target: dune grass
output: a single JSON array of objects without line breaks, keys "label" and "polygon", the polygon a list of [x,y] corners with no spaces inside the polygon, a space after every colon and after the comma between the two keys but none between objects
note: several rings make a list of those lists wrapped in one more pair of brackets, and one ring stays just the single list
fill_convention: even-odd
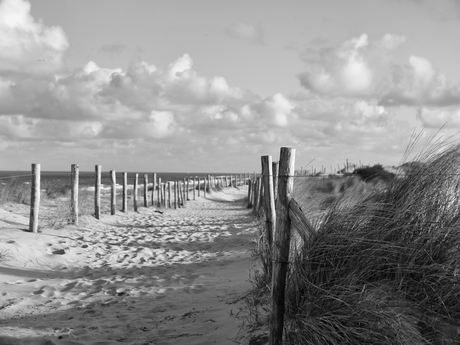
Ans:
[{"label": "dune grass", "polygon": [[30,186],[25,184],[21,182],[16,179],[8,179],[0,181],[4,184],[0,184],[0,205],[11,202],[13,203],[26,204],[26,205],[30,204]]},{"label": "dune grass", "polygon": [[[286,290],[285,344],[456,344],[454,339],[460,319],[460,146],[452,146],[437,154],[435,149],[420,157],[424,163],[415,165],[403,177],[390,180],[376,188],[359,187],[360,181],[352,182],[356,186],[350,189],[352,197],[347,196],[346,190],[339,196],[316,224],[316,232],[301,248],[291,255]],[[270,279],[261,271],[253,275],[253,290],[250,304],[257,304],[258,310],[270,308]],[[313,208],[321,206],[321,201],[315,200],[315,186],[309,186],[303,204]],[[323,194],[335,195],[337,187],[336,182],[327,181],[319,188]],[[296,199],[301,197],[297,188]],[[268,258],[261,258],[263,263]]]}]

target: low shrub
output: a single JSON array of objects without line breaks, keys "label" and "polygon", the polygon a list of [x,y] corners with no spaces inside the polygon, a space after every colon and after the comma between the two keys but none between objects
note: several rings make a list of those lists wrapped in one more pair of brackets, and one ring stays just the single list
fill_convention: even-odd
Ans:
[{"label": "low shrub", "polygon": [[367,167],[359,168],[354,171],[353,174],[358,176],[365,181],[368,181],[376,179],[380,179],[384,181],[391,181],[395,176],[395,174],[391,172],[386,171],[383,167],[382,165],[378,164],[373,166]]}]

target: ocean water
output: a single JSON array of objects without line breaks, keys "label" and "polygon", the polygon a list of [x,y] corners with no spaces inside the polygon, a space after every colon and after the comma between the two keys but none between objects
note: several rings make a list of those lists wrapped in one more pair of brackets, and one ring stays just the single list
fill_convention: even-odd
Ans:
[{"label": "ocean water", "polygon": [[[41,189],[45,189],[50,184],[61,186],[71,185],[71,175],[70,171],[66,172],[50,171],[41,171]],[[173,181],[183,181],[184,178],[203,178],[209,175],[218,177],[221,176],[225,176],[238,175],[234,173],[173,173],[166,172],[162,173],[157,173],[157,182],[160,177],[162,182]],[[6,184],[13,179],[19,183],[23,183],[27,184],[31,182],[32,175],[30,171],[0,171],[0,184]],[[91,189],[95,184],[96,172],[85,172],[79,171],[79,186],[82,188],[87,188]],[[110,172],[101,172],[101,180],[102,188],[109,188],[111,183]],[[116,184],[123,185],[123,177],[121,172],[116,172]],[[133,172],[128,172],[128,184],[133,186],[135,173]],[[144,173],[138,173],[139,185],[143,185],[143,179]],[[153,183],[153,173],[147,173],[149,184]]]}]

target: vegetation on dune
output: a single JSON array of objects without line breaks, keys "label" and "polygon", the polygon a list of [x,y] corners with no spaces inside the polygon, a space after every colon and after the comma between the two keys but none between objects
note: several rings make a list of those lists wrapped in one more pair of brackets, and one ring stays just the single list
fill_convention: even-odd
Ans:
[{"label": "vegetation on dune", "polygon": [[[294,199],[301,198],[307,214],[322,205],[318,199],[340,194],[316,225],[316,233],[291,255],[286,290],[285,344],[434,344],[453,344],[457,331],[456,325],[460,322],[460,183],[460,146],[453,146],[438,154],[428,154],[422,158],[424,164],[412,164],[404,176],[370,185],[356,179],[348,189],[343,181],[295,181]],[[253,290],[246,303],[252,320],[261,320],[270,308],[270,277],[262,270],[253,275]],[[258,250],[262,262],[267,262],[267,250]]]},{"label": "vegetation on dune", "polygon": [[10,202],[15,203],[26,204],[30,204],[30,186],[18,181],[17,179],[10,179],[6,180],[2,180],[2,184],[0,184],[0,205]]}]

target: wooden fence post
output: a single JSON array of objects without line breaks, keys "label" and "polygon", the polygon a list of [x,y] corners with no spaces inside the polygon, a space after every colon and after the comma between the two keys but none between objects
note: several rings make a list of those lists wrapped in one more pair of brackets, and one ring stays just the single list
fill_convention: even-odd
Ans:
[{"label": "wooden fence post", "polygon": [[198,197],[200,197],[201,182],[201,177],[198,177]]},{"label": "wooden fence post", "polygon": [[194,176],[193,181],[193,188],[192,186],[193,190],[193,200],[196,200],[196,179]]},{"label": "wooden fence post", "polygon": [[128,192],[127,190],[128,186],[127,177],[127,172],[123,172],[123,181],[122,204],[122,212],[126,212],[128,211],[127,202],[127,196]]},{"label": "wooden fence post", "polygon": [[260,191],[260,177],[257,177],[256,180],[253,198],[253,211],[257,216],[258,208],[259,199]]},{"label": "wooden fence post", "polygon": [[110,171],[111,183],[111,215],[115,215],[116,211],[116,172],[113,170]]},{"label": "wooden fence post", "polygon": [[204,179],[204,188],[203,192],[204,198],[206,198],[206,194],[207,182],[209,179],[209,174],[207,178],[206,176]]},{"label": "wooden fence post", "polygon": [[133,195],[133,201],[134,211],[137,212],[138,210],[137,206],[138,196],[138,173],[135,173],[134,178]]},{"label": "wooden fence post", "polygon": [[276,228],[273,246],[273,263],[272,286],[272,313],[270,317],[270,345],[282,345],[285,307],[285,298],[286,278],[289,256],[291,221],[289,215],[289,205],[293,188],[295,165],[295,149],[283,147],[280,152],[278,186],[278,196],[276,204]]},{"label": "wooden fence post", "polygon": [[96,177],[95,178],[95,217],[96,219],[100,219],[101,212],[100,208],[101,184],[101,165],[96,165],[95,168]]},{"label": "wooden fence post", "polygon": [[167,185],[168,183],[168,208],[172,208],[171,195],[171,181],[168,181]]},{"label": "wooden fence post", "polygon": [[252,182],[253,181],[249,180],[248,193],[248,208],[252,208],[253,207],[252,202]]},{"label": "wooden fence post", "polygon": [[148,174],[144,174],[143,177],[144,177],[143,181],[144,185],[143,193],[144,201],[144,207],[148,208]]},{"label": "wooden fence post", "polygon": [[40,200],[40,192],[41,194],[40,185],[40,164],[32,164],[31,167],[32,172],[31,191],[30,215],[29,224],[29,232],[38,233],[38,220]]},{"label": "wooden fence post", "polygon": [[261,156],[262,173],[264,194],[264,203],[263,203],[266,216],[266,228],[267,238],[270,254],[271,250],[273,241],[272,241],[275,230],[276,218],[275,203],[273,186],[272,169],[272,156]]},{"label": "wooden fence post", "polygon": [[272,162],[272,166],[273,182],[274,198],[276,201],[277,196],[278,180],[278,176],[279,162]]},{"label": "wooden fence post", "polygon": [[158,196],[157,205],[159,209],[161,206],[161,194],[162,190],[161,183],[161,179],[162,178],[158,177]]},{"label": "wooden fence post", "polygon": [[177,209],[178,205],[178,186],[177,181],[174,181],[174,208]]},{"label": "wooden fence post", "polygon": [[156,186],[157,174],[155,173],[153,173],[153,182],[151,198],[151,205],[154,206],[155,206],[155,200],[154,202],[155,198]]},{"label": "wooden fence post", "polygon": [[71,167],[71,217],[73,221],[74,225],[78,227],[79,223],[78,193],[79,191],[79,168],[78,164],[72,164]]},{"label": "wooden fence post", "polygon": [[165,209],[167,205],[166,196],[166,182],[164,183],[162,183],[163,199],[163,206]]},{"label": "wooden fence post", "polygon": [[189,199],[189,195],[190,187],[189,189],[190,185],[190,180],[191,179],[187,178],[187,200],[191,200]]}]

